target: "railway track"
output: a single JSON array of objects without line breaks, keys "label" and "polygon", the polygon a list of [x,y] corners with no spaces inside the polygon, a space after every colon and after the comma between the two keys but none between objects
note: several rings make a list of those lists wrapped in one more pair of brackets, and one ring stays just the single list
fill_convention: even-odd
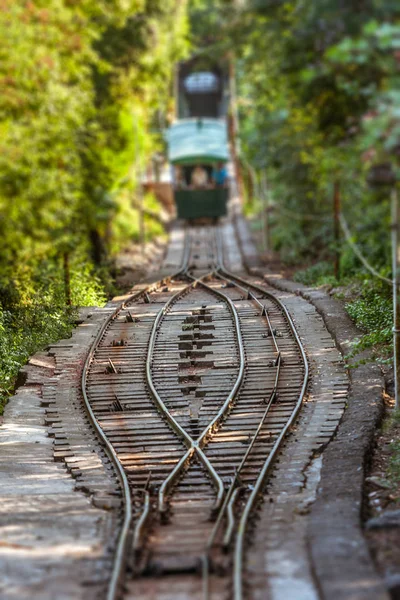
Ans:
[{"label": "railway track", "polygon": [[308,380],[307,359],[291,319],[282,303],[266,291],[225,270],[220,232],[217,227],[188,228],[182,269],[172,277],[142,289],[114,312],[97,336],[83,371],[82,388],[89,415],[113,463],[121,483],[124,499],[119,540],[107,599],[228,598],[242,599],[246,594],[246,546],[253,519],[265,488],[270,470],[285,436],[295,421],[302,404]]}]

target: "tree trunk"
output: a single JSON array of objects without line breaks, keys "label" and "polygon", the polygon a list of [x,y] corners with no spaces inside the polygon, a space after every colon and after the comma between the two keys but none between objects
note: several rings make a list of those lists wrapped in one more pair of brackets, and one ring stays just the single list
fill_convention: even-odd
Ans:
[{"label": "tree trunk", "polygon": [[98,266],[102,265],[105,255],[105,251],[103,241],[100,234],[97,229],[91,229],[89,233],[89,237],[91,245],[91,252],[94,263]]},{"label": "tree trunk", "polygon": [[71,307],[72,303],[71,296],[70,273],[70,263],[69,259],[70,257],[68,252],[63,252],[63,265],[64,281],[65,297],[66,305]]},{"label": "tree trunk", "polygon": [[398,198],[398,192],[395,187],[392,192],[392,251],[393,291],[393,305],[394,313],[393,334],[394,356],[394,371],[395,393],[395,408],[399,409],[400,362],[400,272],[400,244],[399,242],[400,238],[399,234],[400,224],[400,212]]},{"label": "tree trunk", "polygon": [[228,127],[231,146],[232,157],[234,165],[239,198],[243,203],[244,197],[244,192],[243,175],[239,155],[237,141],[239,131],[238,118],[238,112],[236,94],[235,67],[234,57],[232,54],[229,59],[229,77],[230,99],[230,110],[229,114]]},{"label": "tree trunk", "polygon": [[334,242],[335,246],[334,251],[334,275],[336,279],[339,279],[340,271],[340,220],[339,220],[341,208],[340,189],[339,182],[335,180],[334,184],[333,203],[333,224]]}]

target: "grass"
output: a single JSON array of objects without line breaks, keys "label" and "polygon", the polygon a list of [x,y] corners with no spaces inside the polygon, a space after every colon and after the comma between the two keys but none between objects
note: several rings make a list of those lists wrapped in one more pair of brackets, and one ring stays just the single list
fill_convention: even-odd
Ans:
[{"label": "grass", "polygon": [[393,335],[392,331],[393,323],[393,311],[391,298],[388,298],[386,293],[372,283],[368,285],[364,285],[361,289],[359,298],[347,303],[345,307],[348,313],[358,327],[365,332],[353,346],[352,355],[368,348],[373,348],[375,357],[381,362],[391,362],[390,355],[392,351],[392,343]]},{"label": "grass", "polygon": [[301,283],[308,286],[314,286],[329,285],[333,286],[338,284],[338,280],[334,277],[332,264],[325,261],[321,261],[305,269],[297,271],[293,278],[297,282]]},{"label": "grass", "polygon": [[[24,290],[20,289],[19,295],[6,309],[0,305],[0,414],[2,413],[8,398],[14,391],[16,379],[20,368],[28,361],[29,357],[57,340],[69,337],[75,324],[78,311],[76,307],[80,306],[103,305],[106,299],[105,286],[95,273],[92,266],[78,258],[71,266],[71,282],[72,300],[75,307],[65,307],[63,275],[59,264],[44,263],[36,268],[34,288],[31,279]],[[21,281],[19,286],[23,288]]]},{"label": "grass", "polygon": [[13,391],[19,370],[28,360],[31,355],[57,340],[70,336],[77,311],[73,309],[53,308],[49,306],[34,305],[26,308],[19,307],[11,311],[0,311],[0,414],[2,413],[8,398]]},{"label": "grass", "polygon": [[353,344],[352,352],[345,358],[350,359],[360,352],[369,348],[373,350],[373,358],[379,362],[385,364],[392,362],[392,332],[393,320],[392,291],[390,286],[383,282],[362,273],[354,274],[344,277],[339,281],[334,277],[332,264],[322,261],[305,269],[300,270],[294,275],[293,279],[308,286],[319,286],[326,285],[331,288],[339,288],[334,294],[337,299],[345,300],[345,309],[356,325],[363,333]]}]

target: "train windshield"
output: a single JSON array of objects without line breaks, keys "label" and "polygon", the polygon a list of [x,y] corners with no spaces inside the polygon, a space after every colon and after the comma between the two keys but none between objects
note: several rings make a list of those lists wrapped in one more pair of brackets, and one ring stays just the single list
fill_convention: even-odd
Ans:
[{"label": "train windshield", "polygon": [[206,94],[218,92],[220,87],[219,79],[215,73],[209,72],[196,72],[191,74],[185,78],[184,83],[185,91],[189,94]]}]

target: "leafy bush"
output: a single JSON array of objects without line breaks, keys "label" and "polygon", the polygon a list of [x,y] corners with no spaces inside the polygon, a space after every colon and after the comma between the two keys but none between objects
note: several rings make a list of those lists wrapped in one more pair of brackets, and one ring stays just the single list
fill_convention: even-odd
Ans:
[{"label": "leafy bush", "polygon": [[[0,305],[0,413],[8,395],[12,392],[18,372],[32,354],[44,348],[49,344],[70,335],[77,315],[77,308],[65,307],[65,295],[63,273],[59,264],[44,261],[26,274],[26,281],[22,278],[18,281],[11,306],[6,309]],[[71,293],[74,306],[102,305],[106,298],[104,288],[100,278],[93,270],[93,265],[79,257],[71,263]]]},{"label": "leafy bush", "polygon": [[328,283],[333,285],[337,282],[333,275],[333,268],[332,264],[324,261],[322,261],[305,269],[297,271],[293,278],[296,281],[305,285],[309,286],[316,285],[316,286],[321,285]]},{"label": "leafy bush", "polygon": [[0,310],[0,412],[1,412],[7,397],[14,387],[16,377],[22,365],[26,363],[30,355],[43,348],[48,344],[62,338],[70,335],[76,310],[57,308],[46,305],[35,305],[29,307],[17,309],[12,312]]},{"label": "leafy bush", "polygon": [[346,304],[346,309],[348,313],[358,327],[366,332],[358,341],[354,343],[351,356],[353,356],[358,352],[371,347],[380,347],[380,354],[387,354],[392,350],[389,345],[392,341],[393,311],[390,288],[383,283],[367,280],[363,286],[359,298]]},{"label": "leafy bush", "polygon": [[96,275],[91,264],[86,262],[80,262],[73,265],[71,277],[72,304],[76,306],[98,306],[104,304],[106,300],[104,286],[101,281],[100,277]]},{"label": "leafy bush", "polygon": [[[348,355],[348,359],[367,348],[373,348],[376,355],[380,360],[384,360],[391,352],[393,317],[392,299],[390,286],[375,279],[367,278],[359,273],[358,276],[347,277],[339,282],[334,278],[332,264],[322,261],[310,267],[299,271],[294,275],[293,280],[308,286],[317,286],[327,284],[334,286],[342,284],[346,286],[347,294],[351,292],[355,299],[345,304],[346,310],[358,328],[365,332],[358,340],[354,342],[352,352]],[[338,292],[336,296],[342,298],[342,294]]]}]

